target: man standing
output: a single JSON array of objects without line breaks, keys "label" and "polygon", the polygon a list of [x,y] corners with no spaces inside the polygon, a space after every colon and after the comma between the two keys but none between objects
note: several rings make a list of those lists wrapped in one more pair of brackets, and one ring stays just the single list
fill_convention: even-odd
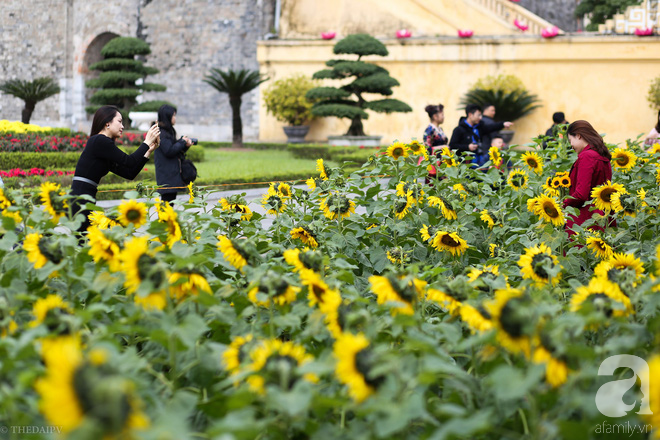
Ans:
[{"label": "man standing", "polygon": [[[492,125],[497,124],[494,119],[496,112],[496,108],[493,104],[487,103],[482,108],[482,122],[484,126],[488,128]],[[499,130],[493,130],[492,132],[484,133],[482,135],[482,149],[478,150],[480,154],[487,154],[489,146],[491,145],[491,140],[495,135],[499,135]]]},{"label": "man standing", "polygon": [[563,112],[555,112],[552,117],[553,121],[553,125],[546,131],[546,136],[553,138],[553,139],[556,138],[556,129],[558,125],[563,124],[568,124],[568,121],[566,121],[565,116]]},{"label": "man standing", "polygon": [[512,126],[513,122],[506,122],[494,123],[488,126],[483,123],[481,108],[475,104],[470,104],[465,108],[466,116],[460,118],[458,126],[453,131],[449,145],[452,150],[456,150],[459,154],[470,152],[475,153],[475,158],[471,161],[476,165],[480,166],[488,160],[488,150],[491,144],[483,144],[483,136]]}]

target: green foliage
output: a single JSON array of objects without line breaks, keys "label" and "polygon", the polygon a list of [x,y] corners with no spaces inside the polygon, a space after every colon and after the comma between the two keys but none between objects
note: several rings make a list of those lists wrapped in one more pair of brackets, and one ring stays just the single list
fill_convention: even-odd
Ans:
[{"label": "green foliage", "polygon": [[581,0],[577,5],[575,11],[575,16],[579,18],[589,15],[590,23],[587,28],[587,30],[592,31],[598,30],[598,24],[603,24],[607,19],[611,18],[616,14],[625,12],[628,6],[639,5],[643,0]]},{"label": "green foliage", "polygon": [[42,77],[31,81],[16,79],[6,81],[0,84],[0,92],[14,96],[24,101],[25,105],[22,111],[21,121],[28,125],[37,103],[59,93],[60,89],[53,79],[48,77]]},{"label": "green foliage", "polygon": [[0,169],[7,170],[17,168],[25,169],[36,168],[40,168],[48,170],[55,169],[74,169],[80,156],[80,152],[35,153],[37,152],[0,152]]},{"label": "green foliage", "polygon": [[164,105],[169,105],[175,107],[173,104],[168,101],[160,100],[155,100],[153,101],[146,101],[138,104],[133,107],[131,111],[138,112],[156,112]]},{"label": "green foliage", "polygon": [[[166,90],[165,86],[159,84],[147,83],[144,79],[149,75],[159,73],[157,69],[145,66],[142,61],[136,59],[137,56],[147,56],[150,52],[149,44],[140,39],[129,37],[119,37],[111,40],[105,45],[101,52],[105,59],[90,66],[90,70],[97,70],[101,72],[98,78],[87,81],[86,86],[96,90],[90,101],[93,105],[86,107],[87,113],[93,113],[102,105],[113,105],[119,108],[127,125],[131,121],[127,116],[137,102],[137,97],[144,92],[161,92]],[[139,86],[135,84],[139,81],[143,83]]]},{"label": "green foliage", "polygon": [[134,56],[139,55],[143,56],[151,53],[150,47],[148,43],[141,39],[133,37],[119,37],[111,40],[102,48],[101,53],[106,59],[113,58],[119,58],[134,59]]},{"label": "green foliage", "polygon": [[486,104],[493,104],[496,109],[495,119],[499,121],[514,121],[523,117],[529,114],[541,106],[540,101],[537,96],[529,93],[525,88],[521,80],[513,75],[499,75],[497,76],[488,76],[477,81],[467,93],[461,98],[460,105],[463,108],[469,104],[476,104],[482,106]]},{"label": "green foliage", "polygon": [[306,96],[307,92],[316,86],[315,82],[300,74],[285,78],[275,81],[272,85],[263,92],[264,100],[267,109],[278,120],[294,126],[303,125],[313,117],[311,110],[313,103]]},{"label": "green foliage", "polygon": [[313,79],[333,79],[342,80],[353,78],[352,83],[339,87],[318,87],[309,91],[307,95],[309,99],[317,100],[312,109],[312,114],[321,117],[332,116],[351,120],[351,125],[346,135],[365,136],[362,120],[369,118],[366,109],[378,112],[387,113],[412,111],[411,107],[401,101],[393,99],[385,99],[371,103],[362,95],[368,93],[389,96],[393,94],[392,87],[398,86],[399,82],[390,76],[387,70],[377,65],[361,61],[361,56],[372,55],[386,56],[388,52],[386,48],[380,41],[366,34],[355,34],[348,36],[336,43],[333,50],[335,54],[347,54],[358,55],[358,60],[330,60],[325,64],[332,69],[325,69],[317,72],[313,75]]},{"label": "green foliage", "polygon": [[648,92],[647,96],[647,100],[649,103],[651,108],[655,110],[660,109],[660,75],[653,80],[651,82]]},{"label": "green foliage", "polygon": [[212,68],[209,74],[204,77],[204,81],[219,92],[228,94],[231,108],[232,108],[232,121],[233,143],[235,147],[240,148],[242,145],[242,122],[240,113],[240,109],[242,101],[242,95],[249,92],[257,87],[269,79],[257,71],[246,69],[224,71],[216,68]]}]

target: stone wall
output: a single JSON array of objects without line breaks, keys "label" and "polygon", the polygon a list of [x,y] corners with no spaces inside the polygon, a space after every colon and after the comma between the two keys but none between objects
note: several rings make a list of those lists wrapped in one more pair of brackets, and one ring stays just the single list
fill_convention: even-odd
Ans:
[{"label": "stone wall", "polygon": [[[51,76],[61,85],[62,93],[38,104],[32,119],[35,123],[69,127],[86,131],[92,123],[84,111],[89,94],[83,83],[96,75],[87,68],[100,58],[100,48],[113,36],[139,36],[151,44],[152,54],[146,58],[146,63],[159,69],[160,73],[147,80],[168,86],[167,92],[145,94],[145,99],[164,99],[173,102],[179,109],[179,130],[204,139],[227,140],[231,138],[231,114],[228,99],[203,82],[203,78],[212,67],[257,69],[256,44],[273,26],[274,0],[116,0],[112,2],[97,0],[1,0],[0,21],[0,81],[13,78],[32,79],[41,76]],[[258,92],[252,92],[244,96],[242,112],[245,137],[255,138],[258,133]],[[0,93],[0,119],[19,120],[23,101]]]},{"label": "stone wall", "polygon": [[578,30],[578,21],[575,17],[574,12],[577,4],[577,0],[520,0],[519,5],[524,7],[535,14],[552,23],[567,32],[573,32]]}]

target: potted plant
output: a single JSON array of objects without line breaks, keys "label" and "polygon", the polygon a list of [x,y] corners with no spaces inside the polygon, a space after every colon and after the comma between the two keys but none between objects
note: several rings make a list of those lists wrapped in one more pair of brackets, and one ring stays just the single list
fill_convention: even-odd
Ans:
[{"label": "potted plant", "polygon": [[317,86],[315,82],[302,74],[298,74],[275,81],[269,88],[264,91],[264,101],[268,112],[274,116],[277,120],[289,124],[283,128],[289,143],[303,143],[310,127],[306,124],[314,117],[311,112],[313,104],[306,96],[307,92]]},{"label": "potted plant", "polygon": [[[482,106],[486,104],[491,104],[495,106],[496,110],[495,120],[499,121],[515,121],[531,113],[537,108],[541,106],[540,101],[537,96],[529,93],[520,79],[513,75],[504,75],[492,76],[490,75],[478,80],[461,99],[460,104],[463,107],[469,104],[476,104]],[[504,130],[500,132],[506,144],[510,142],[514,133],[512,130]]]},{"label": "potted plant", "polygon": [[387,56],[388,52],[384,44],[373,37],[365,34],[352,34],[335,43],[333,50],[334,54],[346,54],[358,56],[356,60],[338,59],[327,61],[325,65],[330,68],[315,72],[313,79],[322,79],[339,80],[344,83],[340,87],[316,87],[307,93],[308,98],[316,101],[311,112],[316,116],[345,118],[351,120],[351,124],[345,136],[329,136],[329,143],[333,145],[353,145],[376,146],[380,145],[380,136],[365,136],[362,120],[368,118],[367,110],[384,113],[401,112],[411,112],[412,108],[404,102],[389,98],[367,101],[366,97],[373,94],[388,96],[393,94],[392,88],[399,85],[398,81],[390,76],[387,70],[375,64],[362,61],[362,57],[370,55]]}]

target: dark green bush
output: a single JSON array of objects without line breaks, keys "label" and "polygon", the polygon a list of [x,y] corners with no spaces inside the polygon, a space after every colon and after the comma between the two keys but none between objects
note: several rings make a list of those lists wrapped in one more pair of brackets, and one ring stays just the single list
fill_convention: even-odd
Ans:
[{"label": "dark green bush", "polygon": [[47,170],[60,169],[74,169],[80,156],[79,152],[38,153],[32,152],[2,152],[0,155],[0,169],[7,170],[15,168],[27,169],[34,168],[42,168]]},{"label": "dark green bush", "polygon": [[159,100],[155,100],[153,101],[148,101],[138,104],[131,109],[131,111],[136,112],[157,112],[161,106],[166,105],[174,106],[173,104],[167,101]]}]

